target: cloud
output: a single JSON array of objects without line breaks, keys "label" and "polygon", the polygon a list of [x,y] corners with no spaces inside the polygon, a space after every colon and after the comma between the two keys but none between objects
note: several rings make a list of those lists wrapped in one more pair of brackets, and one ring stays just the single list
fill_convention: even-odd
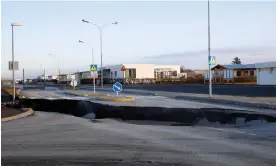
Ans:
[{"label": "cloud", "polygon": [[[236,48],[219,48],[211,49],[211,55],[216,56],[216,60],[217,64],[229,64],[231,63],[233,58],[237,56],[241,59],[242,63],[246,64],[260,62],[275,61],[276,59],[276,46],[274,47],[258,47]],[[207,49],[205,50],[185,52],[173,53],[163,54],[155,56],[151,56],[140,58],[138,63],[144,63],[165,64],[176,64],[183,65],[188,68],[195,69],[204,69],[208,68],[208,64],[207,59],[208,53]]]},{"label": "cloud", "polygon": [[[274,53],[275,55],[275,60],[276,58],[276,46],[274,47],[257,47],[239,48],[211,48],[211,55],[218,56],[225,55],[240,56],[262,56],[260,55],[265,54],[270,53],[268,54]],[[169,58],[169,59],[174,58],[193,57],[200,56],[204,56],[208,55],[208,51],[207,49],[205,50],[196,51],[184,52],[172,53],[164,54],[153,56],[143,57],[143,59],[153,59],[160,58],[164,59]]]}]

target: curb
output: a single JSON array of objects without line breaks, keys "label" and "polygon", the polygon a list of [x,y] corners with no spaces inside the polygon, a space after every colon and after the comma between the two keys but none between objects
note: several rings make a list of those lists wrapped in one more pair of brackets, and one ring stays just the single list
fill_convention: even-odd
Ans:
[{"label": "curb", "polygon": [[120,102],[131,102],[135,101],[135,98],[133,97],[122,97],[112,96],[108,96],[106,97],[97,97],[96,100],[105,101]]},{"label": "curb", "polygon": [[95,93],[88,93],[90,94],[85,94],[85,96],[90,97],[97,97],[104,96],[108,96],[108,94],[103,94],[97,93],[93,94]]},{"label": "curb", "polygon": [[1,122],[5,122],[18,119],[21,118],[23,118],[30,115],[34,113],[34,111],[30,108],[23,108],[20,110],[27,110],[27,111],[16,115],[4,118],[1,119]]},{"label": "curb", "polygon": [[87,95],[86,94],[80,95],[68,92],[62,92],[65,94],[75,96],[81,97],[79,96],[83,97],[87,97]]},{"label": "curb", "polygon": [[93,93],[87,94],[77,94],[68,92],[64,92],[65,94],[70,95],[77,96],[90,97],[96,97],[103,96],[107,96],[109,95],[96,93],[94,95]]},{"label": "curb", "polygon": [[19,95],[19,99],[26,99],[26,97],[22,95]]}]

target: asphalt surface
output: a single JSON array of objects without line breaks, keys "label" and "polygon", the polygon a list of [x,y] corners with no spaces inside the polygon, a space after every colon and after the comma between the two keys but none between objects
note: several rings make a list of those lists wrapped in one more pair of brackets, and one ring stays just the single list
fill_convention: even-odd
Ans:
[{"label": "asphalt surface", "polygon": [[[254,97],[276,97],[276,85],[267,86],[249,85],[214,85],[216,84],[212,85],[212,94],[223,95],[241,96]],[[140,89],[153,91],[157,91],[178,92],[189,93],[202,94],[209,94],[209,85],[207,84],[146,84],[140,85],[126,84],[122,86],[125,89]],[[104,87],[112,87],[112,85],[108,84],[109,85],[104,85]],[[58,86],[54,84],[52,85],[46,85],[49,86],[57,87]],[[30,84],[31,85],[25,85],[26,87],[30,86],[34,86]],[[22,85],[17,85],[18,87],[22,87]],[[85,86],[93,86],[91,85],[82,85]],[[35,85],[38,86],[44,86],[42,85]]]},{"label": "asphalt surface", "polygon": [[227,165],[231,166],[236,165],[242,166],[267,165],[275,165],[276,159],[276,128],[275,124],[255,126],[229,126],[225,127],[211,126],[170,126],[166,123],[159,122],[159,124],[138,121],[118,121],[110,119],[104,119],[93,122],[86,119],[62,114],[54,113],[36,112],[34,116],[24,118],[13,121],[2,123],[2,165],[115,165],[199,165],[222,166]]},{"label": "asphalt surface", "polygon": [[[268,165],[275,165],[276,159],[276,123],[259,123],[259,121],[252,121],[244,125],[242,118],[240,123],[223,125],[215,123],[202,122],[195,126],[185,126],[172,122],[138,121],[126,121],[111,119],[99,119],[91,121],[89,114],[83,118],[57,113],[41,112],[37,111],[34,115],[13,121],[2,123],[2,164],[7,165],[119,165],[208,165],[212,166],[237,165],[241,166]],[[222,108],[241,109],[241,107],[177,100],[161,96],[144,96],[133,94],[137,99],[135,103],[120,103],[96,101],[94,98],[65,95],[62,91],[58,91],[54,88],[47,88],[46,91],[42,90],[29,90],[24,92],[27,97],[55,99],[74,99],[91,101],[114,105],[123,105],[128,104],[134,106],[149,105],[154,106],[196,108]],[[251,111],[270,113],[270,110],[264,110],[248,108]]]},{"label": "asphalt surface", "polygon": [[[214,85],[213,84],[212,89],[213,94],[222,95],[242,96],[255,97],[276,97],[276,85],[274,86],[266,86],[246,85]],[[209,94],[209,85],[199,84],[192,84],[188,85],[184,84],[177,84],[169,85],[165,84],[161,84],[159,85],[123,85],[124,89],[139,89],[157,91],[179,92],[188,93],[205,94]]]},{"label": "asphalt surface", "polygon": [[[86,97],[76,96],[64,94],[64,91],[60,91],[50,87],[45,90],[32,90],[22,91],[21,94],[28,98],[33,99],[48,99],[52,100],[57,99],[63,99],[82,100],[91,101],[95,103],[99,103],[111,105],[116,106],[125,106],[148,107],[155,107],[178,108],[215,108],[230,109],[243,110],[254,111],[259,113],[270,114],[275,114],[275,110],[269,109],[263,109],[246,107],[231,105],[220,104],[214,103],[206,103],[193,101],[173,99],[173,98],[161,96],[156,96],[138,95],[134,93],[132,94],[128,94],[120,93],[120,96],[131,96],[137,99],[133,102],[113,102],[96,100],[94,97]],[[78,90],[79,94],[92,93],[94,92],[91,90]],[[113,92],[99,91],[98,89],[97,93],[104,93],[114,95],[116,94]],[[73,90],[65,90],[68,92],[73,92]]]}]

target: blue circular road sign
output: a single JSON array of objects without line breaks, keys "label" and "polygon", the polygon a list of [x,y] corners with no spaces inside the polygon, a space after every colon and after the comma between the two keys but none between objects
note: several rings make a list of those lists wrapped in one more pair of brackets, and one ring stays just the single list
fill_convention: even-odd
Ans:
[{"label": "blue circular road sign", "polygon": [[118,92],[122,91],[122,84],[118,82],[117,81],[114,85],[113,83],[113,90],[114,92]]}]

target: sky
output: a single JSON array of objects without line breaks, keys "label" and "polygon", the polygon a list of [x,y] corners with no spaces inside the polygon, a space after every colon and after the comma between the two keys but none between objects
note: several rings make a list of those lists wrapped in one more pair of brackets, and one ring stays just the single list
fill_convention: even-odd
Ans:
[{"label": "sky", "polygon": [[[32,77],[43,73],[44,68],[47,74],[55,74],[58,70],[58,61],[61,73],[89,70],[89,66],[92,62],[92,47],[94,51],[95,63],[100,66],[100,32],[94,25],[80,22],[84,19],[100,26],[118,21],[118,25],[110,25],[103,29],[103,65],[134,63],[168,64],[182,65],[186,68],[199,69],[208,69],[208,58],[207,1],[181,1],[169,2],[125,1],[117,2],[113,1],[107,2],[85,1],[81,2],[75,1],[13,1],[15,2],[5,1],[2,4],[2,17],[1,24],[2,28],[1,45],[1,78],[10,78],[12,73],[8,69],[8,63],[11,59],[11,28],[10,23],[15,22],[24,23],[24,26],[14,28],[14,38],[15,60],[19,62],[20,70],[15,73],[17,78],[22,78],[22,69],[24,68],[26,77]],[[229,64],[235,56],[239,57],[244,64],[249,63],[272,61],[276,61],[276,1],[227,1],[210,1],[211,55],[216,57],[217,64]],[[85,43],[78,43],[79,39]]]}]

